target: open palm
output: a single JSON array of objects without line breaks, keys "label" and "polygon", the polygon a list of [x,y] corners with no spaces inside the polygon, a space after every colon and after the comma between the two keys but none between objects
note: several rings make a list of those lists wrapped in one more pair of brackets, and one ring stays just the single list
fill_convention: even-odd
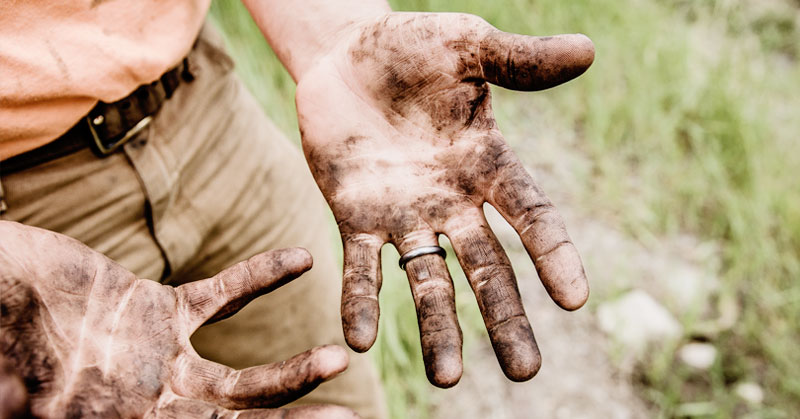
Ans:
[{"label": "open palm", "polygon": [[[517,90],[540,90],[560,84],[582,74],[594,60],[593,43],[580,34],[541,38],[503,33],[479,18],[463,14],[392,13],[375,21],[363,22],[299,80],[296,100],[304,150],[313,175],[336,216],[344,246],[343,324],[348,344],[356,350],[367,351],[376,338],[379,308],[377,297],[381,284],[379,251],[383,243],[393,243],[401,254],[418,247],[438,245],[437,234],[447,235],[474,291],[500,365],[510,379],[519,381],[531,378],[540,367],[540,355],[523,308],[511,264],[483,215],[482,204],[493,204],[520,235],[542,281],[555,302],[569,311],[584,305],[589,290],[578,253],[568,237],[561,217],[506,143],[492,115],[489,82]],[[424,358],[430,382],[443,387],[454,385],[462,375],[461,333],[456,316],[453,284],[443,259],[436,254],[411,259],[406,268],[417,310]]]},{"label": "open palm", "polygon": [[312,258],[304,249],[285,249],[263,253],[225,270],[212,278],[187,284],[176,288],[137,278],[119,265],[75,240],[55,233],[10,222],[0,222],[0,287],[2,291],[2,312],[0,349],[22,378],[29,394],[32,413],[39,417],[291,417],[354,417],[347,409],[331,406],[304,407],[290,410],[276,409],[227,410],[279,406],[301,396],[346,368],[349,359],[343,348],[334,346],[318,347],[281,363],[235,370],[199,357],[190,344],[190,335],[201,325],[233,314],[251,300],[288,282],[310,268]]}]

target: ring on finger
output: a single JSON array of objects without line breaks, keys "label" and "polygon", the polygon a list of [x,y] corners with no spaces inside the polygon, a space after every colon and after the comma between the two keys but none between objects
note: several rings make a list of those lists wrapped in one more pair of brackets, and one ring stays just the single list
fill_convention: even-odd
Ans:
[{"label": "ring on finger", "polygon": [[399,262],[400,267],[404,270],[407,263],[411,260],[417,257],[430,254],[439,254],[444,260],[446,257],[446,253],[445,249],[439,246],[423,246],[407,251],[400,257]]}]

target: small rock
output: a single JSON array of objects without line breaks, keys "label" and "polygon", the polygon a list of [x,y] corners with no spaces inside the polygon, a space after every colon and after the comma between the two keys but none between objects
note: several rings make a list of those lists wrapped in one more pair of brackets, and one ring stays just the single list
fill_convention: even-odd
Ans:
[{"label": "small rock", "polygon": [[764,394],[762,388],[757,383],[751,382],[742,382],[736,385],[735,390],[736,395],[740,397],[743,400],[751,404],[758,405],[762,403],[764,398]]},{"label": "small rock", "polygon": [[679,358],[687,365],[693,368],[704,371],[709,369],[713,364],[716,359],[717,353],[717,349],[712,345],[707,343],[693,342],[681,347],[678,353]]},{"label": "small rock", "polygon": [[645,292],[641,290],[633,290],[614,301],[605,303],[599,306],[598,311],[599,326],[603,331],[612,336],[619,343],[625,346],[630,350],[639,353],[652,343],[678,340],[682,335],[682,327],[674,317],[658,302]]},{"label": "small rock", "polygon": [[679,313],[690,313],[698,307],[702,307],[706,305],[711,295],[718,291],[720,283],[715,277],[698,266],[682,261],[675,261],[673,260],[671,264],[672,269],[667,268],[664,272],[668,272],[668,276],[663,278],[659,282],[661,287],[666,294],[665,297],[670,299],[670,308],[674,306],[680,309]]},{"label": "small rock", "polygon": [[650,262],[644,269],[643,275],[648,278],[646,289],[653,295],[657,295],[660,301],[674,313],[681,315],[688,314],[697,316],[703,314],[703,308],[708,306],[709,301],[718,293],[721,287],[721,283],[717,277],[718,265],[715,249],[712,245],[699,243],[694,240],[678,237],[670,239],[668,248],[653,254],[650,258]]}]

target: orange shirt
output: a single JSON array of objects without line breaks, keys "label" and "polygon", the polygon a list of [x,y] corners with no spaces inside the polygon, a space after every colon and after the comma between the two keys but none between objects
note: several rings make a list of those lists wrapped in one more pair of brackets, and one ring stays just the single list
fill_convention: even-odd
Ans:
[{"label": "orange shirt", "polygon": [[1,0],[0,5],[0,161],[45,144],[63,134],[94,106],[98,100],[112,102],[125,97],[141,84],[152,82],[180,61],[189,51],[202,25],[211,0]]}]

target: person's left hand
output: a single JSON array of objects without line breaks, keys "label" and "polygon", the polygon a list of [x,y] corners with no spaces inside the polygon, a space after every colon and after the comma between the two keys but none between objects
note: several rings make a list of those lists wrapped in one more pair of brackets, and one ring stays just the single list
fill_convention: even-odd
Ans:
[{"label": "person's left hand", "polygon": [[[438,246],[437,234],[447,235],[475,293],[501,367],[510,380],[521,381],[533,377],[540,366],[540,354],[525,314],[510,261],[486,222],[481,206],[487,201],[495,207],[518,232],[548,292],[556,303],[569,311],[581,307],[588,297],[588,286],[578,253],[567,234],[561,217],[503,139],[492,114],[488,82],[519,90],[541,90],[557,85],[582,74],[594,60],[594,47],[584,35],[568,35],[540,38],[503,33],[476,16],[460,14],[391,13],[376,19],[354,23],[298,81],[296,101],[303,146],[311,171],[335,215],[344,245],[343,325],[348,344],[357,351],[367,351],[376,339],[379,309],[377,296],[381,283],[379,248],[390,241],[402,254],[422,246]],[[461,333],[456,316],[453,284],[444,261],[439,255],[425,255],[409,261],[406,268],[418,314],[423,354],[430,382],[444,388],[455,384],[462,374]]]},{"label": "person's left hand", "polygon": [[332,405],[305,406],[289,409],[260,409],[280,406],[303,395],[347,368],[348,356],[344,348],[333,345],[317,347],[282,362],[238,370],[201,358],[191,346],[190,336],[200,325],[230,316],[254,298],[278,288],[311,267],[310,253],[299,248],[268,251],[232,266],[213,277],[175,287],[139,278],[113,261],[77,241],[60,234],[7,221],[0,221],[0,362],[0,412],[25,412],[25,391],[10,370],[20,375],[30,397],[30,412],[37,417],[127,417],[168,418],[196,417],[323,418],[356,418],[351,410]]}]

